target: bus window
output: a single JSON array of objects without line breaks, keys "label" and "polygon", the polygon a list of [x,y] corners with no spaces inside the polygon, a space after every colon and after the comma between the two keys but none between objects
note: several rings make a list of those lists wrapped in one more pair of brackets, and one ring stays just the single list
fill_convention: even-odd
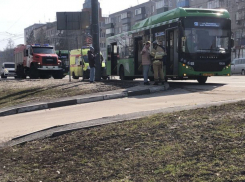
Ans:
[{"label": "bus window", "polygon": [[117,45],[114,45],[113,48],[113,53],[116,54],[117,54]]},{"label": "bus window", "polygon": [[112,51],[111,49],[111,45],[108,45],[107,47],[107,51],[108,55],[110,55]]}]

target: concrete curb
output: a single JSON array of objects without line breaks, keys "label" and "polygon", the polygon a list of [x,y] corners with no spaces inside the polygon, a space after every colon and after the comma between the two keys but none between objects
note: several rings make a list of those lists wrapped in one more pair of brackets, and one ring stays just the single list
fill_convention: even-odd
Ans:
[{"label": "concrete curb", "polygon": [[150,88],[149,87],[145,88],[131,88],[127,90],[118,92],[117,93],[107,94],[107,93],[100,95],[90,96],[86,96],[88,97],[81,96],[81,98],[71,99],[67,99],[46,103],[42,103],[33,105],[29,105],[20,107],[15,107],[3,110],[0,110],[0,117],[5,116],[7,116],[21,113],[34,111],[41,110],[56,108],[61,107],[87,103],[113,99],[136,96],[141,95],[149,94],[166,90],[170,87],[167,83],[163,86],[154,86]]}]

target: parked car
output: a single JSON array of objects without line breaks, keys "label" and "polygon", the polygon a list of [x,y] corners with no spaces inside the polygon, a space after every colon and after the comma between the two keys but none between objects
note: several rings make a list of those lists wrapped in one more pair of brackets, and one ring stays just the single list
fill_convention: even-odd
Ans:
[{"label": "parked car", "polygon": [[14,77],[16,77],[15,67],[15,63],[11,62],[4,62],[2,65],[1,74],[1,78]]},{"label": "parked car", "polygon": [[237,58],[233,60],[231,64],[231,73],[234,74],[238,74],[245,75],[245,58]]}]

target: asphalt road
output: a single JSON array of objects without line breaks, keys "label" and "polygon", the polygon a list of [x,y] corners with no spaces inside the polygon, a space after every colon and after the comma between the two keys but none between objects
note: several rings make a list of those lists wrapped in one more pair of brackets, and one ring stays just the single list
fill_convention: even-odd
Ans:
[{"label": "asphalt road", "polygon": [[138,113],[138,116],[144,115],[142,113],[146,112],[150,114],[157,110],[165,111],[167,109],[176,107],[185,109],[190,106],[206,105],[238,100],[245,99],[245,76],[233,76],[229,77],[212,77],[208,79],[207,84],[203,85],[199,85],[196,81],[170,81],[170,89],[166,91],[158,93],[147,95],[98,102],[53,109],[32,112],[3,117],[0,118],[0,143],[7,141],[15,137],[23,135],[37,131],[55,126],[86,121],[101,118],[122,115],[129,115],[133,113]]}]

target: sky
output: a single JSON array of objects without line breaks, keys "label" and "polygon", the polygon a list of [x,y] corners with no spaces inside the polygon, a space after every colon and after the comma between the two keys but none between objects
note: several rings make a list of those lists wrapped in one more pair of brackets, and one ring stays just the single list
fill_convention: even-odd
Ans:
[{"label": "sky", "polygon": [[[44,0],[40,1],[36,0],[23,0],[25,1],[17,0],[0,0],[0,51],[4,50],[7,45],[9,37],[14,41],[15,46],[19,44],[24,44],[24,29],[36,23],[43,23],[56,21],[56,12],[60,12],[81,11],[83,4],[85,0]],[[99,0],[103,15],[108,15],[125,9],[148,1],[149,0],[125,0],[121,1],[117,0]]]}]

